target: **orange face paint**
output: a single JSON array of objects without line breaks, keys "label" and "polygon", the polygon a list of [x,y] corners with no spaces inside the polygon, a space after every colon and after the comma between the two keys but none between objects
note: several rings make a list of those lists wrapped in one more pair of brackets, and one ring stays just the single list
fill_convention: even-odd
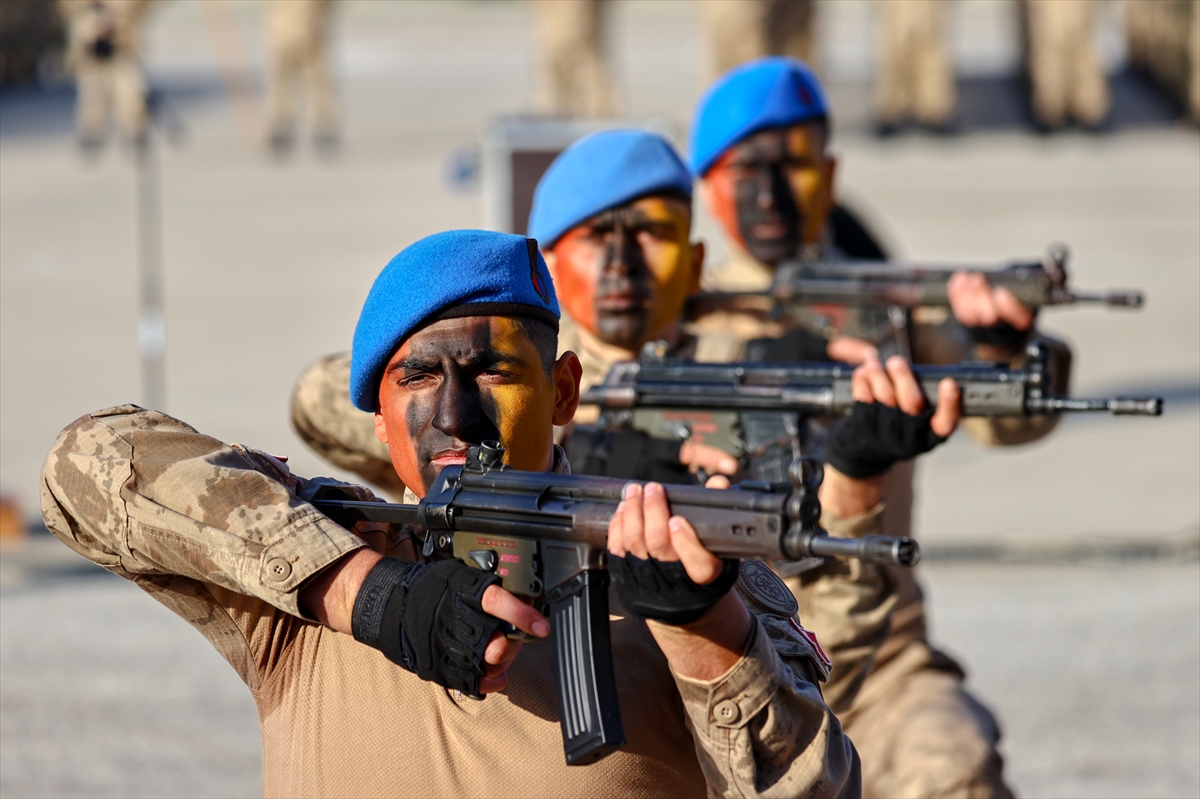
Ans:
[{"label": "orange face paint", "polygon": [[722,225],[729,236],[758,260],[772,266],[797,255],[801,246],[820,242],[832,204],[833,160],[824,153],[825,132],[821,125],[810,122],[794,126],[761,131],[746,138],[725,152],[704,177],[702,193],[708,209]]},{"label": "orange face paint", "polygon": [[661,337],[678,319],[687,296],[698,288],[698,266],[689,240],[691,215],[689,202],[672,197],[650,196],[606,211],[569,230],[551,249],[549,258],[560,303],[588,331],[606,343],[634,351],[646,341]]},{"label": "orange face paint", "polygon": [[556,391],[535,346],[515,320],[507,317],[464,317],[433,322],[408,338],[390,359],[379,389],[379,409],[376,414],[376,436],[387,444],[394,468],[405,485],[422,497],[443,467],[464,462],[467,448],[489,439],[499,440],[507,449],[506,461],[515,468],[541,471],[550,465]]}]

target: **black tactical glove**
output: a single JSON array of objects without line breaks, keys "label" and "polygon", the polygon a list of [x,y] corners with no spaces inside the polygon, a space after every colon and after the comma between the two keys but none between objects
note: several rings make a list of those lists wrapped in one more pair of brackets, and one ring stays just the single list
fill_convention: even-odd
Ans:
[{"label": "black tactical glove", "polygon": [[995,325],[987,327],[967,326],[966,328],[972,344],[1003,348],[1019,352],[1027,342],[1031,334],[1031,330],[1019,330],[1008,323],[1001,321]]},{"label": "black tactical glove", "polygon": [[916,415],[908,415],[898,408],[876,403],[856,402],[851,414],[838,420],[831,428],[826,446],[826,461],[837,470],[852,478],[874,477],[884,473],[898,461],[910,459],[929,451],[946,439],[933,432],[929,424],[934,412],[928,408]]},{"label": "black tactical glove", "polygon": [[495,575],[472,568],[455,559],[416,563],[385,557],[369,573],[356,598],[352,616],[352,632],[356,640],[378,649],[389,659],[424,679],[479,699],[479,680],[484,674],[483,653],[493,632],[499,627],[500,621],[482,610],[481,599],[487,587],[500,581]]},{"label": "black tactical glove", "polygon": [[698,585],[689,578],[681,562],[667,562],[627,555],[619,558],[610,553],[608,557],[608,569],[622,605],[630,612],[640,617],[674,625],[687,624],[699,618],[728,592],[738,579],[739,565],[738,560],[724,559],[723,571],[713,582],[706,585]]}]

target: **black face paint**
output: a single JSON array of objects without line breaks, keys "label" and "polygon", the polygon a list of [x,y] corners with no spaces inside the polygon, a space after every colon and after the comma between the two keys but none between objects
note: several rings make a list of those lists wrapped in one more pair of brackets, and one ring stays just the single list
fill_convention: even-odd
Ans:
[{"label": "black face paint", "polygon": [[757,134],[739,145],[733,161],[740,176],[736,182],[734,200],[739,232],[751,255],[764,264],[775,266],[798,254],[805,217],[798,204],[787,176],[788,158],[785,132],[773,130]]},{"label": "black face paint", "polygon": [[638,237],[643,221],[642,215],[628,208],[619,208],[602,215],[589,224],[596,234],[607,235],[604,257],[593,299],[596,314],[597,336],[606,343],[626,349],[635,349],[644,339],[649,321],[655,289],[652,273],[648,267]]},{"label": "black face paint", "polygon": [[498,354],[491,347],[490,330],[486,324],[448,331],[430,346],[422,347],[427,352],[414,352],[411,360],[424,362],[424,367],[441,380],[435,390],[415,393],[407,405],[405,420],[424,485],[427,491],[445,464],[435,462],[435,458],[457,452],[465,453],[466,448],[489,439],[500,440],[496,405],[488,393],[480,390],[475,378],[482,370],[495,364]]}]

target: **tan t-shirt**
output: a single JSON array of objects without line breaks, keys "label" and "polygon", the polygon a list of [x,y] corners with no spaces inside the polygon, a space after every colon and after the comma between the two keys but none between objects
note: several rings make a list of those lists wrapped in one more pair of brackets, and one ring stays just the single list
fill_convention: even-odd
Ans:
[{"label": "tan t-shirt", "polygon": [[412,531],[371,527],[352,533],[333,523],[300,498],[305,482],[268,454],[219,442],[163,414],[125,405],[82,417],[63,431],[48,457],[43,474],[43,512],[48,528],[77,552],[139,585],[196,627],[232,665],[254,694],[263,731],[264,793],[268,796],[817,796],[854,795],[860,790],[858,758],[811,678],[820,659],[810,640],[788,622],[760,615],[742,660],[714,681],[698,682],[673,675],[643,622],[628,615],[610,594],[615,671],[627,746],[594,765],[575,768],[565,766],[552,675],[553,640],[528,644],[514,663],[507,690],[477,702],[421,680],[361,643],[301,617],[297,596],[303,582],[345,554],[363,546],[408,559],[418,559]]}]

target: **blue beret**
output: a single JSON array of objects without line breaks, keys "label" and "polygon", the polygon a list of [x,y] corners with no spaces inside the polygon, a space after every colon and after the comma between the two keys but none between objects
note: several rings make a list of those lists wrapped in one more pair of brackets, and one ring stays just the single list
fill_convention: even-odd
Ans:
[{"label": "blue beret", "polygon": [[767,128],[788,126],[825,116],[828,108],[823,89],[811,69],[802,62],[787,57],[766,57],[738,66],[719,78],[700,100],[692,125],[690,147],[692,168],[697,176],[703,176],[726,150],[749,135]]},{"label": "blue beret", "polygon": [[692,176],[670,143],[657,134],[634,130],[609,130],[588,135],[572,144],[554,160],[537,184],[529,218],[528,233],[548,249],[571,228],[604,211],[649,194],[673,192],[692,198]]},{"label": "blue beret", "polygon": [[481,230],[457,230],[440,233],[421,239],[396,255],[376,278],[359,316],[354,335],[350,382],[351,399],[358,409],[375,412],[383,369],[404,340],[426,323],[436,319],[476,315],[530,317],[547,322],[558,330],[559,309],[549,272],[534,240],[522,236]]}]

